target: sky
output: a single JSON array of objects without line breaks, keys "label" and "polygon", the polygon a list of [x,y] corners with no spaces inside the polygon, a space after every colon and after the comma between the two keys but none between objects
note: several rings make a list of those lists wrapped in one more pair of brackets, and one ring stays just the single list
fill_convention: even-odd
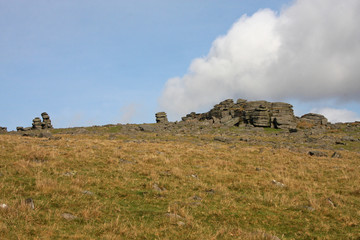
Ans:
[{"label": "sky", "polygon": [[134,0],[130,1],[120,0],[64,0],[60,1],[48,0],[0,0],[0,126],[13,130],[18,126],[31,126],[32,119],[40,116],[42,112],[48,112],[55,128],[126,123],[155,123],[155,112],[166,111],[170,120],[175,121],[190,112],[206,112],[216,103],[229,98],[243,98],[252,100],[284,101],[293,104],[296,115],[314,112],[324,114],[331,122],[360,120],[360,30],[357,26],[360,21],[360,0],[228,0],[224,1],[212,0]]}]

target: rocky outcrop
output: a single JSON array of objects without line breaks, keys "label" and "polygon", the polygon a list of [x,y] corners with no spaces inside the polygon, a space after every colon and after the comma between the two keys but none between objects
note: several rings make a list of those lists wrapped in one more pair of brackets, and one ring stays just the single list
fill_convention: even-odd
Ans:
[{"label": "rocky outcrop", "polygon": [[306,121],[311,123],[315,125],[323,125],[321,126],[327,125],[328,121],[327,118],[320,114],[310,113],[301,116],[300,120],[302,121]]},{"label": "rocky outcrop", "polygon": [[265,101],[249,101],[242,99],[238,99],[235,104],[232,99],[227,99],[214,106],[209,112],[200,114],[193,112],[182,118],[183,121],[199,121],[212,120],[212,122],[228,126],[251,125],[257,127],[270,127],[284,129],[292,129],[296,128],[296,118],[293,112],[293,106],[287,103],[279,102],[275,102],[273,103]]},{"label": "rocky outcrop", "polygon": [[0,127],[0,134],[3,133],[7,133],[7,128],[5,127]]},{"label": "rocky outcrop", "polygon": [[165,112],[159,112],[155,114],[156,119],[156,123],[166,123],[168,122],[167,115]]},{"label": "rocky outcrop", "polygon": [[53,127],[51,123],[51,121],[49,115],[45,112],[44,111],[41,115],[43,119],[42,121],[39,117],[34,118],[33,120],[32,127],[25,127],[27,128],[22,127],[18,127],[16,128],[18,132],[33,130],[50,129],[54,128]]}]

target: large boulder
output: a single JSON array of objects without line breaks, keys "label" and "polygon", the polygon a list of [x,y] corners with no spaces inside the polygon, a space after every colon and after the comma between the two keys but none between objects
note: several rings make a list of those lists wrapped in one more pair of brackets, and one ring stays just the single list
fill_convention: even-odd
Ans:
[{"label": "large boulder", "polygon": [[301,116],[300,120],[309,122],[315,125],[322,126],[327,124],[328,122],[327,118],[321,114],[309,113],[302,116]]}]

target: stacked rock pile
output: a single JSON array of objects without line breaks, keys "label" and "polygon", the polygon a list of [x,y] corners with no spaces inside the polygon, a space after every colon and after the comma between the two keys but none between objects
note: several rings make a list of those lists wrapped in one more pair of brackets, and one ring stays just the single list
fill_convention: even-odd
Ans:
[{"label": "stacked rock pile", "polygon": [[156,119],[156,123],[166,123],[168,122],[167,115],[165,112],[159,112],[155,114]]},{"label": "stacked rock pile", "polygon": [[37,130],[42,129],[42,123],[40,118],[38,117],[37,117],[33,119],[32,128],[33,129]]},{"label": "stacked rock pile", "polygon": [[22,131],[37,130],[53,128],[49,115],[45,112],[44,111],[41,115],[43,119],[42,121],[39,117],[34,118],[33,120],[32,127],[18,127],[16,128],[18,132]]},{"label": "stacked rock pile", "polygon": [[44,111],[41,115],[43,119],[42,125],[42,129],[53,128],[49,115],[45,112]]}]

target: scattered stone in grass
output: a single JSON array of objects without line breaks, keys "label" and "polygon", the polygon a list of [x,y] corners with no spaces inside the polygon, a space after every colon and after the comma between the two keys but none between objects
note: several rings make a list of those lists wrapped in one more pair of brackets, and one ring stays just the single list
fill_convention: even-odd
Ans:
[{"label": "scattered stone in grass", "polygon": [[184,226],[186,224],[182,221],[178,221],[177,224],[179,227]]},{"label": "scattered stone in grass", "polygon": [[327,201],[334,209],[337,205],[330,199],[332,198],[327,198]]},{"label": "scattered stone in grass", "polygon": [[94,193],[90,191],[86,190],[82,191],[83,194],[88,195],[93,195]]},{"label": "scattered stone in grass", "polygon": [[50,132],[46,131],[44,132],[40,132],[38,135],[39,138],[49,138],[49,139],[53,137],[53,136]]},{"label": "scattered stone in grass", "polygon": [[69,171],[71,172],[66,172],[62,175],[69,177],[76,175],[77,171]]},{"label": "scattered stone in grass", "polygon": [[308,211],[311,212],[316,210],[312,207],[310,206],[305,206],[307,205],[301,207],[303,208],[303,209]]},{"label": "scattered stone in grass", "polygon": [[159,173],[161,177],[162,176],[169,176],[173,175],[169,172],[171,171],[166,170],[168,171],[163,171]]},{"label": "scattered stone in grass", "polygon": [[240,138],[239,141],[248,142],[251,140],[247,138]]},{"label": "scattered stone in grass", "polygon": [[193,206],[197,206],[201,205],[201,202],[197,201],[193,201],[195,202],[192,202],[188,205]]},{"label": "scattered stone in grass", "polygon": [[202,200],[202,198],[196,195],[195,194],[192,198],[192,199],[197,200]]},{"label": "scattered stone in grass", "polygon": [[158,192],[161,192],[166,191],[166,188],[162,187],[159,187],[159,185],[155,183],[153,185],[153,189]]},{"label": "scattered stone in grass", "polygon": [[341,158],[341,154],[337,152],[334,152],[331,157],[334,158]]},{"label": "scattered stone in grass", "polygon": [[136,163],[128,160],[123,159],[119,159],[119,163],[122,164],[134,164]]},{"label": "scattered stone in grass", "polygon": [[166,213],[165,216],[166,216],[173,219],[183,219],[183,217],[175,213]]},{"label": "scattered stone in grass", "polygon": [[75,216],[69,213],[63,213],[62,216],[64,219],[69,220],[73,220],[77,218],[77,216]]},{"label": "scattered stone in grass", "polygon": [[35,209],[34,204],[34,202],[32,198],[28,198],[25,200],[25,204],[29,206],[30,208],[34,210]]},{"label": "scattered stone in grass", "polygon": [[209,194],[214,194],[215,192],[215,190],[213,189],[206,189],[205,192]]},{"label": "scattered stone in grass", "polygon": [[39,163],[43,163],[47,161],[48,160],[40,158],[34,157],[36,158],[31,159],[31,162]]},{"label": "scattered stone in grass", "polygon": [[257,171],[260,171],[264,169],[257,167],[256,168],[255,170]]},{"label": "scattered stone in grass", "polygon": [[8,208],[8,204],[7,206],[5,203],[1,203],[3,204],[0,204],[0,208],[4,209]]},{"label": "scattered stone in grass", "polygon": [[198,178],[199,177],[195,174],[191,174],[193,175],[189,175],[194,178]]},{"label": "scattered stone in grass", "polygon": [[272,183],[277,186],[280,187],[285,187],[286,185],[282,183],[275,180],[272,180]]},{"label": "scattered stone in grass", "polygon": [[215,136],[214,139],[215,141],[219,141],[222,142],[227,143],[231,142],[231,139],[227,138],[228,137],[219,136]]},{"label": "scattered stone in grass", "polygon": [[325,152],[317,151],[309,151],[309,153],[307,153],[311,156],[322,157],[327,157],[328,156]]},{"label": "scattered stone in grass", "polygon": [[350,136],[345,136],[340,139],[343,141],[348,141],[355,142],[356,140],[354,137]]},{"label": "scattered stone in grass", "polygon": [[252,234],[255,235],[256,239],[260,239],[258,238],[269,240],[281,240],[280,238],[274,235],[264,232],[256,232]]}]

